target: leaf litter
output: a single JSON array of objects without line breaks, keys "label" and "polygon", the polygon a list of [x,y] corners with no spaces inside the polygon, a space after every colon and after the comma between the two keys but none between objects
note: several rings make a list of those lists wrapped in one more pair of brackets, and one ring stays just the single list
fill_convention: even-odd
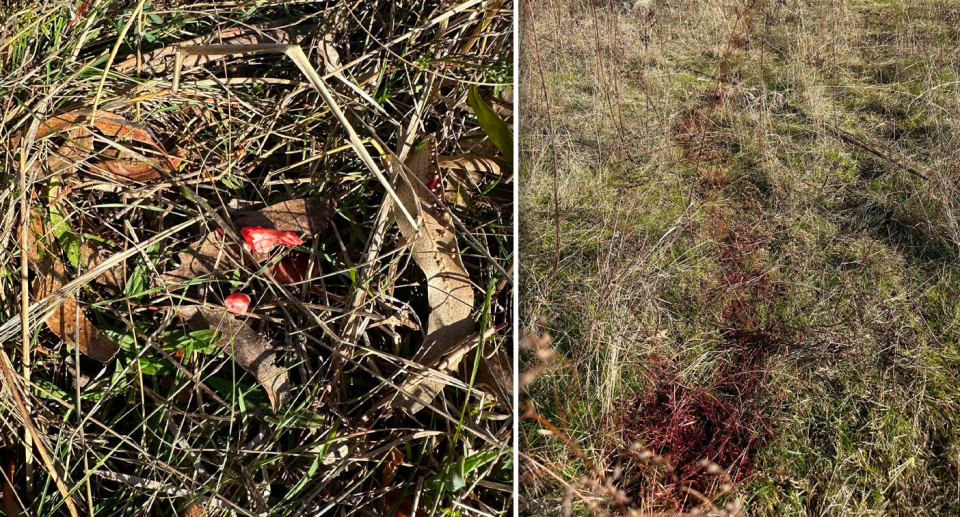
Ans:
[{"label": "leaf litter", "polygon": [[[43,321],[48,328],[72,347],[78,347],[83,354],[104,364],[113,359],[121,347],[103,335],[99,329],[82,313],[74,296],[63,296],[62,302],[47,314]],[[51,234],[42,223],[40,217],[32,217],[33,227],[29,232],[28,239],[29,246],[28,253],[31,261],[39,270],[39,274],[33,283],[34,296],[40,299],[44,299],[58,291],[68,280],[65,266],[44,243],[45,237]]]},{"label": "leaf litter", "polygon": [[[503,512],[509,470],[497,470],[498,482],[468,491],[462,480],[491,476],[460,455],[507,458],[510,403],[498,394],[508,383],[509,278],[502,278],[510,237],[501,225],[510,219],[509,175],[496,146],[456,140],[478,126],[468,105],[481,98],[451,75],[465,73],[466,84],[485,80],[470,68],[445,67],[444,98],[456,99],[456,110],[437,109],[440,87],[419,69],[405,58],[393,65],[381,42],[450,43],[447,53],[470,48],[487,52],[508,42],[509,4],[471,2],[454,8],[425,3],[425,17],[399,9],[392,25],[406,32],[343,41],[343,32],[371,28],[344,22],[360,12],[326,7],[339,13],[317,24],[267,20],[218,30],[121,59],[110,71],[164,77],[173,67],[194,75],[203,65],[228,78],[193,82],[179,95],[154,79],[119,94],[108,79],[99,109],[68,109],[40,122],[32,148],[48,158],[31,172],[47,192],[47,204],[30,217],[34,224],[53,220],[32,237],[32,313],[43,301],[58,308],[45,322],[59,339],[109,367],[98,374],[80,372],[104,392],[84,401],[105,400],[112,410],[142,400],[168,400],[160,415],[170,421],[144,435],[147,443],[160,434],[185,466],[197,460],[229,466],[227,481],[207,480],[201,470],[190,484],[175,490],[181,511],[195,511],[197,499],[215,506],[234,500],[262,514],[286,515],[333,501],[379,515],[391,509],[376,494],[399,498],[399,514],[422,515],[455,502],[490,514]],[[259,45],[300,43],[336,82],[324,101],[339,117],[321,109],[300,82],[257,77],[234,89],[245,71],[242,54],[185,53],[177,67],[177,49],[197,45]],[[129,448],[134,444],[121,438],[99,473],[114,495],[161,492],[175,468]],[[384,165],[397,163],[389,145],[404,157],[413,144],[428,140],[405,160],[412,175],[369,181],[364,166],[374,163],[363,146],[376,148]],[[257,471],[223,461],[223,454],[245,456],[219,440],[222,434],[240,446],[240,428],[245,448],[280,455]],[[355,458],[381,458],[389,450],[388,471],[348,489],[340,477],[368,468]],[[147,430],[138,410],[113,416],[114,438]],[[292,233],[290,239],[244,249],[243,228]],[[330,324],[356,315],[374,321],[345,343]],[[362,162],[335,152],[353,124],[372,133],[368,138],[349,137]],[[51,359],[33,373],[48,388],[57,388],[44,378],[61,352],[55,339],[41,339]],[[397,225],[372,225],[367,205],[388,207],[392,199]],[[369,241],[397,242],[362,262],[355,250]],[[257,302],[235,316],[223,302],[240,293]],[[428,80],[391,93],[388,102],[372,94],[388,84]],[[321,160],[299,164],[275,158],[300,154],[303,147]],[[395,413],[371,402],[384,393],[406,411]],[[233,380],[216,349],[249,374]],[[316,87],[305,54],[288,54]],[[359,56],[342,68],[335,46]],[[56,423],[91,435],[93,424]],[[397,119],[418,130],[406,135],[394,132]],[[260,180],[278,170],[282,189]],[[463,235],[478,255],[461,249],[456,236]],[[188,423],[200,423],[189,432],[166,433]],[[255,58],[275,71],[291,66]],[[77,501],[102,490],[75,490]],[[346,370],[328,367],[342,353]],[[241,415],[248,426],[233,427],[234,415]],[[478,302],[489,287],[490,307]],[[411,417],[430,404],[429,417]],[[430,136],[444,125],[442,143]],[[20,136],[3,140],[18,149]],[[463,418],[463,433],[449,431]],[[190,498],[210,490],[215,497]]]},{"label": "leaf litter", "polygon": [[[414,227],[401,217],[396,217],[401,233],[406,239],[412,239],[411,256],[427,278],[427,296],[430,310],[426,336],[413,361],[424,365],[438,365],[443,358],[441,369],[448,373],[457,370],[462,354],[450,355],[462,341],[474,331],[473,313],[475,292],[461,258],[455,232],[448,215],[427,201],[431,196],[427,185],[440,174],[434,141],[430,142],[410,155],[405,164],[411,175],[399,184],[398,194],[409,212],[415,214],[421,225]],[[432,401],[444,385],[443,381],[431,377],[428,371],[413,375],[402,383],[400,396],[393,404],[411,413],[419,412],[426,402]]]},{"label": "leaf litter", "polygon": [[194,305],[177,308],[178,314],[185,319],[188,327],[193,330],[211,330],[223,336],[215,343],[226,353],[232,356],[238,365],[253,374],[266,391],[275,412],[289,400],[291,387],[287,371],[276,364],[276,355],[271,346],[262,336],[232,314],[227,309]]}]

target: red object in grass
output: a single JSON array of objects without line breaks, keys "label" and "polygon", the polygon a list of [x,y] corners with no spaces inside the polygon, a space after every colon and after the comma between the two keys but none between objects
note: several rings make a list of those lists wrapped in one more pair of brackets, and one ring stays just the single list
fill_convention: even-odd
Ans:
[{"label": "red object in grass", "polygon": [[82,0],[80,4],[77,8],[75,13],[71,17],[68,27],[72,26],[79,21],[83,19],[84,15],[90,8],[90,4],[88,0]]},{"label": "red object in grass", "polygon": [[245,242],[245,248],[251,251],[263,253],[269,251],[278,244],[282,244],[290,246],[297,246],[304,242],[294,232],[288,231],[282,231],[255,226],[256,227],[245,227],[240,230],[241,235]]},{"label": "red object in grass", "polygon": [[224,305],[228,311],[234,314],[243,314],[247,311],[251,303],[251,299],[248,295],[241,293],[236,293],[228,296],[224,301]]},{"label": "red object in grass", "polygon": [[434,176],[434,177],[430,179],[426,186],[429,190],[434,190],[437,186],[439,182],[439,176]]}]

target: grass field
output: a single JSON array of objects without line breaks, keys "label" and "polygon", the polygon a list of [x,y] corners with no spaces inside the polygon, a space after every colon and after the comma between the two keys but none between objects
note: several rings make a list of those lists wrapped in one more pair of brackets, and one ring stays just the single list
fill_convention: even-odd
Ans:
[{"label": "grass field", "polygon": [[957,515],[960,511],[960,57],[960,4],[954,1],[818,0],[641,1],[631,5],[571,0],[545,0],[527,4],[520,14],[522,165],[520,175],[521,331],[528,336],[521,366],[521,512],[530,515],[645,514],[674,513],[767,516]]},{"label": "grass field", "polygon": [[513,3],[496,0],[386,2],[109,0],[15,1],[0,4],[0,320],[2,391],[0,395],[0,514],[10,516],[97,515],[313,515],[362,516],[505,515],[512,512],[512,461],[513,199],[512,137]]}]

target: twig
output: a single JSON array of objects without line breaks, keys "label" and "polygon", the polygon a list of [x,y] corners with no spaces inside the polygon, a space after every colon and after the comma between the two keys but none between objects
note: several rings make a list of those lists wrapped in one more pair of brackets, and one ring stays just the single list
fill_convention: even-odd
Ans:
[{"label": "twig", "polygon": [[856,146],[880,158],[901,169],[922,179],[929,181],[928,177],[918,170],[906,164],[900,162],[874,148],[862,141],[852,134],[840,128],[829,124],[825,124],[826,128],[831,132],[846,142]]}]

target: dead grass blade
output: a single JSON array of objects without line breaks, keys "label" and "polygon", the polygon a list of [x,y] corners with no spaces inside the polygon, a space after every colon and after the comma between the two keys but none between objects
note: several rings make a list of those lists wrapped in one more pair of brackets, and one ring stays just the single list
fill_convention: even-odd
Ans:
[{"label": "dead grass blade", "polygon": [[[315,27],[308,25],[293,25],[294,20],[281,20],[263,24],[257,24],[247,27],[234,27],[180,42],[179,47],[215,43],[228,45],[275,44],[296,44]],[[140,71],[159,73],[171,69],[173,65],[172,61],[177,51],[177,46],[166,46],[142,55]],[[191,55],[183,59],[182,66],[191,67],[200,66],[221,59],[223,56]],[[136,54],[131,54],[114,67],[118,72],[129,73],[137,70],[138,60]]]}]

